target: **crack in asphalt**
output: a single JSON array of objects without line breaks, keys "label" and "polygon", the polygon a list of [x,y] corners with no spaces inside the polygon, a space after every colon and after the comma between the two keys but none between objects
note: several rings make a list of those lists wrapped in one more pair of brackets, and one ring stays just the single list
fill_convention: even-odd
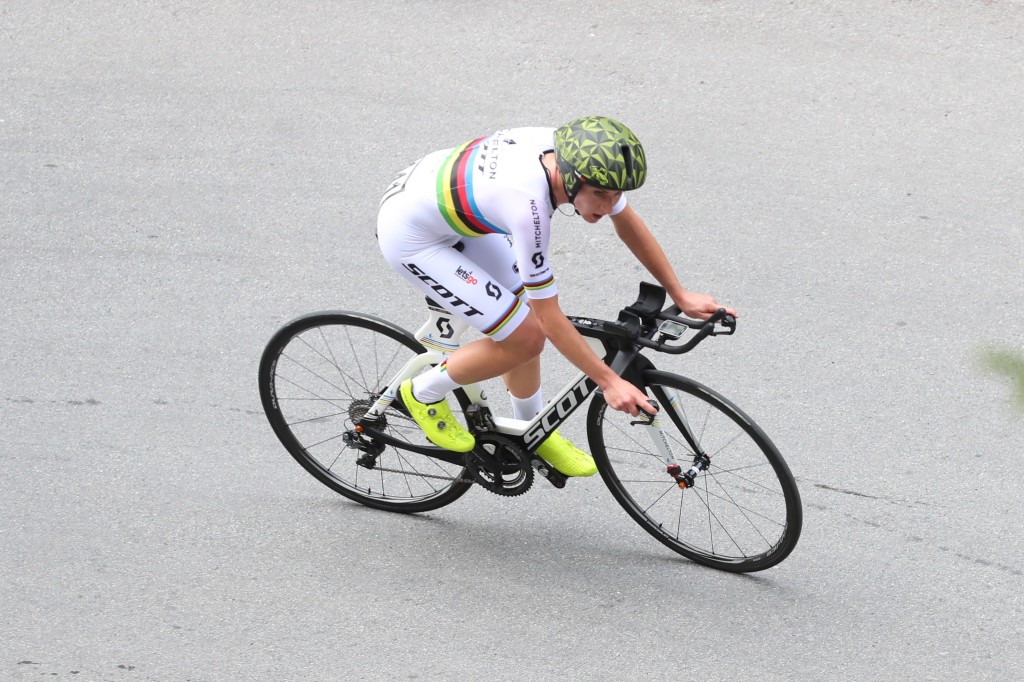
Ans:
[{"label": "crack in asphalt", "polygon": [[[841,512],[843,516],[863,525],[900,535],[910,542],[926,544],[942,552],[955,557],[963,561],[994,569],[1018,577],[1024,575],[1023,569],[996,561],[964,553],[947,546],[931,541],[924,537],[891,529],[882,523],[861,518],[849,513]],[[874,496],[825,484],[811,483],[814,488],[850,496],[874,500],[905,507],[946,507],[937,504],[899,500],[882,496]],[[834,512],[828,505],[810,503],[804,503],[809,507],[828,512]]]}]

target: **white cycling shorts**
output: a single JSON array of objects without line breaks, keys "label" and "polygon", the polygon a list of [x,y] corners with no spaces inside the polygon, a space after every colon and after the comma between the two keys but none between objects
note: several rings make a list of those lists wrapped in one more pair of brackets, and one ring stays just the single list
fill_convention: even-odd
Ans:
[{"label": "white cycling shorts", "polygon": [[406,193],[401,193],[387,199],[382,205],[378,216],[377,236],[384,258],[401,276],[426,296],[492,339],[500,341],[511,335],[526,318],[529,313],[511,239],[503,234],[490,234],[478,237],[465,238],[453,232],[449,235],[439,236],[436,221],[444,221],[435,207]]}]

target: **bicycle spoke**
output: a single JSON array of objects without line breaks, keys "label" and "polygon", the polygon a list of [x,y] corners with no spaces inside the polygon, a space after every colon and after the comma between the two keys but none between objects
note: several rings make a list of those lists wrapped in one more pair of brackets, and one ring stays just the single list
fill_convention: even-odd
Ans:
[{"label": "bicycle spoke", "polygon": [[[349,342],[349,345],[352,356],[357,358],[360,357],[360,352],[356,349],[354,344],[351,339],[351,335],[349,329],[345,328],[344,331],[345,335]],[[362,363],[357,363],[357,366],[363,379],[363,387],[366,388],[368,387],[362,367]]]},{"label": "bicycle spoke", "polygon": [[303,424],[308,423],[319,421],[330,418],[340,416],[346,414],[346,412],[339,412],[330,414],[289,422],[288,424],[290,427]]},{"label": "bicycle spoke", "polygon": [[[302,369],[313,375],[324,383],[336,389],[344,394],[349,398],[353,398],[355,394],[347,384],[344,389],[334,384],[328,380],[322,375],[304,365],[293,358],[283,354],[281,355]],[[318,395],[297,382],[282,376],[278,374],[278,379],[283,379],[296,387],[306,391],[312,395]]]},{"label": "bicycle spoke", "polygon": [[778,495],[782,495],[783,491],[776,486],[769,486],[742,476],[737,475],[734,471],[727,471],[717,470],[712,472],[712,476],[725,473],[729,474],[736,478],[749,484],[760,488],[767,492]]},{"label": "bicycle spoke", "polygon": [[354,377],[346,377],[346,372],[331,359],[327,357],[301,336],[296,339],[301,341],[307,348],[327,362],[332,367],[336,369],[345,384],[345,389],[341,389],[321,374],[310,369],[293,358],[283,353],[282,355],[320,379],[325,383],[345,392],[350,396],[355,394],[349,384],[347,379],[352,379],[350,380],[365,391],[365,386],[360,386]]},{"label": "bicycle spoke", "polygon": [[711,538],[713,552],[714,550],[713,538],[714,534],[712,530],[713,526],[711,522],[712,518],[716,522],[718,527],[722,530],[736,548],[743,556],[747,556],[742,546],[738,543],[730,532],[727,525],[722,522],[718,514],[713,510],[709,500],[700,497],[699,493],[695,494],[707,508],[709,520],[709,534]]},{"label": "bicycle spoke", "polygon": [[700,488],[704,493],[710,497],[714,497],[717,499],[731,503],[735,508],[745,514],[753,514],[764,520],[774,524],[780,527],[784,525],[781,521],[757,512],[748,506],[739,503],[729,496],[727,492],[723,491],[724,494],[720,495],[711,491],[705,484],[705,488]]},{"label": "bicycle spoke", "polygon": [[[735,502],[731,495],[727,491],[724,493],[729,497],[729,501],[737,508],[746,519],[749,524],[764,542],[767,547],[771,544],[758,527],[750,518],[749,514],[753,514],[754,512]],[[758,516],[762,515],[756,514]]]},{"label": "bicycle spoke", "polygon": [[669,493],[673,491],[678,489],[674,481],[662,494],[658,496],[655,501],[642,510],[645,512],[645,513],[655,506],[662,499]]}]

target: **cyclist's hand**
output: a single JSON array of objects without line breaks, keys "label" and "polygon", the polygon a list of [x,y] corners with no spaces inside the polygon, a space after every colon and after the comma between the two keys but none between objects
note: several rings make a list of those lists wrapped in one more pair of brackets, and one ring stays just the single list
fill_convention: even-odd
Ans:
[{"label": "cyclist's hand", "polygon": [[712,296],[690,292],[686,292],[680,299],[674,301],[684,315],[694,319],[707,319],[719,309],[724,307],[727,313],[734,317],[738,317],[738,313],[733,309],[727,306],[720,305]]},{"label": "cyclist's hand", "polygon": [[641,409],[650,414],[656,413],[656,409],[648,400],[645,394],[638,389],[631,383],[619,377],[615,377],[611,383],[602,389],[605,401],[611,407],[616,410],[625,412],[633,416],[637,416]]}]

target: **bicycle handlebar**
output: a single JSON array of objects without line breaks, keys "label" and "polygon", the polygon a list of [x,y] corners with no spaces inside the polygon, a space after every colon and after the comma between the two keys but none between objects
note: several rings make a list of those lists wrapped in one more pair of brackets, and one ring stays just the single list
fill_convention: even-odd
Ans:
[{"label": "bicycle handlebar", "polygon": [[[711,316],[707,319],[699,320],[680,316],[681,310],[674,304],[658,314],[658,319],[665,319],[681,323],[691,328],[698,329],[710,324],[714,325],[720,321],[723,326],[735,331],[736,321],[735,317],[727,313],[725,308],[720,308]],[[717,333],[727,335],[734,332],[719,332]]]},{"label": "bicycle handlebar", "polygon": [[[682,316],[679,308],[675,304],[663,309],[666,297],[665,288],[645,282],[640,283],[640,295],[637,301],[621,310],[617,321],[612,321],[570,316],[569,318],[582,334],[604,339],[606,343],[614,343],[621,350],[626,350],[630,344],[668,354],[682,354],[691,350],[708,336],[733,334],[736,329],[736,318],[721,307],[706,320],[697,320]],[[676,344],[668,343],[683,336],[683,329],[666,329],[663,322],[671,322],[686,328],[697,330],[695,335],[684,343]]]},{"label": "bicycle handlebar", "polygon": [[[691,350],[708,336],[723,335],[730,335],[735,332],[737,323],[735,317],[727,313],[724,308],[720,308],[706,320],[697,320],[680,316],[681,312],[675,304],[657,314],[656,319],[664,321],[671,321],[699,331],[684,344],[678,345],[669,344],[661,340],[654,340],[655,335],[665,338],[659,327],[655,327],[648,335],[639,337],[636,341],[640,346],[668,354],[682,354]],[[720,323],[727,331],[719,330],[716,325]]]}]

